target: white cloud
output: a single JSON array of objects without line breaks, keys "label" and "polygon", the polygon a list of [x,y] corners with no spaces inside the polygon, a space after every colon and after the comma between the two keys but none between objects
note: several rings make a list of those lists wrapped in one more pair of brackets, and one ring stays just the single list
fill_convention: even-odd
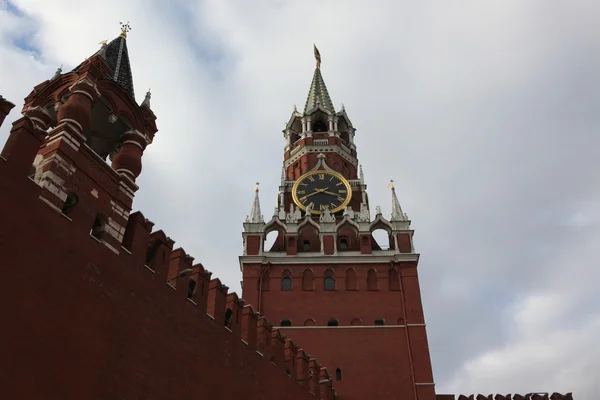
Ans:
[{"label": "white cloud", "polygon": [[[420,275],[437,387],[441,391],[574,391],[577,400],[591,398],[600,369],[595,349],[600,309],[595,284],[600,276],[595,249],[600,247],[600,229],[596,210],[600,195],[596,186],[600,143],[597,107],[600,102],[600,40],[597,35],[598,2],[580,0],[566,3],[538,1],[460,2],[334,1],[172,1],[118,1],[90,2],[18,0],[13,2],[24,14],[18,17],[0,0],[0,70],[2,95],[19,106],[33,86],[51,76],[60,64],[69,69],[96,51],[99,41],[117,36],[121,19],[132,19],[128,42],[138,102],[150,86],[159,130],[154,143],[146,150],[135,206],[233,289],[238,290],[242,223],[251,206],[253,182],[260,181],[263,214],[268,218],[275,202],[284,145],[281,131],[295,104],[302,109],[314,66],[311,44],[317,43],[323,57],[323,74],[336,107],[343,102],[357,130],[358,155],[363,164],[371,203],[391,213],[387,181],[394,177],[401,203],[413,221],[417,251],[421,252]],[[14,40],[26,36],[38,51],[34,55],[14,46]],[[2,143],[19,111],[15,109],[0,132]]]}]

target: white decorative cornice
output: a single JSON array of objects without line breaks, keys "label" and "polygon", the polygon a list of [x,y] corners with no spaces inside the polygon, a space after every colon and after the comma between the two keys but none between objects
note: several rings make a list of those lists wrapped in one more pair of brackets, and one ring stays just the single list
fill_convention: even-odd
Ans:
[{"label": "white decorative cornice", "polygon": [[292,264],[301,265],[330,264],[382,264],[392,262],[411,262],[418,263],[419,257],[419,253],[397,253],[393,250],[373,250],[372,254],[362,254],[358,251],[346,251],[334,257],[330,255],[321,255],[319,252],[299,253],[295,255],[288,255],[284,252],[266,252],[259,256],[239,256],[241,268],[245,264],[263,264],[269,262],[273,264]]}]

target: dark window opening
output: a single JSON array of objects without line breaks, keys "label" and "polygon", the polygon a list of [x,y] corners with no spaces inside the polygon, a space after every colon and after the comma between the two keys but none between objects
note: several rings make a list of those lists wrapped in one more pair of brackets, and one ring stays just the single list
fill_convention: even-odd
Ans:
[{"label": "dark window opening", "polygon": [[377,319],[374,321],[375,325],[376,326],[384,326],[384,319]]},{"label": "dark window opening", "polygon": [[311,247],[310,245],[310,241],[306,240],[303,243],[303,250],[306,251],[310,251]]},{"label": "dark window opening", "polygon": [[100,240],[104,237],[105,233],[106,225],[106,219],[103,215],[98,214],[95,219],[90,234],[96,238],[96,239]]},{"label": "dark window opening", "polygon": [[324,278],[324,290],[328,291],[332,291],[335,290],[335,278],[330,276]]},{"label": "dark window opening", "polygon": [[327,324],[329,326],[338,326],[338,320],[333,318],[329,320]]},{"label": "dark window opening", "polygon": [[233,311],[231,310],[233,309],[227,308],[225,312],[224,325],[228,327],[230,322]]},{"label": "dark window opening", "polygon": [[285,327],[291,327],[292,325],[291,320],[287,319],[284,319],[280,321],[280,326]]},{"label": "dark window opening", "polygon": [[348,247],[348,239],[346,237],[342,237],[340,240],[340,250],[346,250]]},{"label": "dark window opening", "polygon": [[292,289],[292,278],[290,277],[283,277],[281,281],[281,290],[284,291],[291,291]]},{"label": "dark window opening", "polygon": [[316,121],[318,122],[315,122],[312,130],[314,131],[312,132],[327,132],[328,130],[327,125],[325,122],[321,121]]},{"label": "dark window opening", "polygon": [[65,202],[61,211],[63,215],[68,215],[72,210],[77,203],[78,201],[78,197],[77,195],[73,193],[69,193],[66,198]]},{"label": "dark window opening", "polygon": [[196,285],[196,281],[194,280],[190,280],[188,284],[188,289],[187,298],[190,299],[193,297],[194,292]]},{"label": "dark window opening", "polygon": [[336,380],[338,380],[338,381],[342,379],[342,375],[341,368],[336,368]]}]

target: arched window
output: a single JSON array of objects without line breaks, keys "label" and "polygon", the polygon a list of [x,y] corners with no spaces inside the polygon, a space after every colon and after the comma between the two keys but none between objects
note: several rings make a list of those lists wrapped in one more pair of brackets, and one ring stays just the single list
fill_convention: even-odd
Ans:
[{"label": "arched window", "polygon": [[283,327],[291,327],[292,325],[291,320],[289,319],[283,319],[282,321],[281,319],[280,326]]},{"label": "arched window", "polygon": [[335,290],[335,279],[333,275],[333,270],[329,269],[325,271],[324,284],[324,290],[327,291],[331,291]]},{"label": "arched window", "polygon": [[356,273],[354,269],[350,268],[346,270],[346,290],[357,290]]},{"label": "arched window", "polygon": [[90,234],[96,238],[96,239],[100,240],[104,237],[105,233],[106,225],[107,222],[105,217],[98,213],[94,221]]},{"label": "arched window", "polygon": [[332,319],[329,319],[327,325],[330,326],[338,326],[338,320],[334,318],[330,318]]},{"label": "arched window", "polygon": [[315,320],[311,318],[304,320],[304,326],[314,326],[316,322],[315,321]]},{"label": "arched window", "polygon": [[342,373],[341,368],[337,367],[339,368],[336,368],[336,380],[338,380],[338,381],[342,379]]},{"label": "arched window", "polygon": [[304,240],[303,243],[303,251],[310,251],[311,249],[310,241],[308,240]]},{"label": "arched window", "polygon": [[78,201],[78,197],[77,195],[73,193],[69,193],[66,198],[65,202],[61,211],[63,215],[68,215],[72,210],[74,208]]},{"label": "arched window", "polygon": [[313,277],[313,273],[311,269],[306,269],[303,271],[302,286],[302,290],[306,290],[306,291],[310,290],[314,290]]},{"label": "arched window", "polygon": [[398,271],[397,270],[392,268],[388,270],[388,282],[389,290],[392,291],[399,291],[400,289],[400,284],[399,280]]},{"label": "arched window", "polygon": [[404,318],[400,317],[399,319],[398,317],[397,324],[400,325],[405,325],[405,321]]},{"label": "arched window", "polygon": [[292,289],[292,282],[291,271],[287,269],[283,271],[283,275],[281,281],[281,290],[284,291],[291,291]]},{"label": "arched window", "polygon": [[378,282],[377,273],[375,269],[369,269],[367,277],[367,289],[370,290],[378,290]]},{"label": "arched window", "polygon": [[193,297],[194,292],[196,285],[196,281],[192,279],[190,279],[188,285],[188,289],[187,298],[190,299]]},{"label": "arched window", "polygon": [[348,238],[344,236],[342,236],[340,237],[339,248],[341,250],[347,250],[349,246]]},{"label": "arched window", "polygon": [[352,318],[350,325],[353,326],[358,326],[362,325],[362,320],[359,318],[354,318],[353,320]]},{"label": "arched window", "polygon": [[381,319],[376,319],[374,322],[375,326],[381,326],[385,325],[384,320],[383,318],[379,318]]}]

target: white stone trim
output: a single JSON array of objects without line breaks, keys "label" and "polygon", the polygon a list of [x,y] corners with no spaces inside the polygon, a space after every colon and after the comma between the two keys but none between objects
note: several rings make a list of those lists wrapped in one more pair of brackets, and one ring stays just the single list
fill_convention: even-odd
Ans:
[{"label": "white stone trim", "polygon": [[279,326],[274,326],[273,329],[367,329],[378,328],[376,329],[383,328],[406,328],[406,325],[383,325],[379,326],[371,325],[360,325],[338,326],[320,326],[315,325],[311,326],[293,326],[289,327]]},{"label": "white stone trim", "polygon": [[94,101],[94,99],[92,95],[85,91],[81,90],[75,90],[70,93],[72,94],[79,93],[84,95],[88,97],[93,103]]},{"label": "white stone trim", "polygon": [[46,146],[58,141],[63,141],[68,145],[74,149],[75,151],[79,151],[80,143],[75,140],[69,135],[64,131],[52,136],[51,139],[46,142],[45,143]]},{"label": "white stone trim", "polygon": [[133,144],[137,146],[141,149],[144,150],[142,146],[137,142],[133,140],[127,140],[122,143],[123,144]]},{"label": "white stone trim", "polygon": [[435,383],[431,382],[429,383],[413,383],[417,386],[435,386]]},{"label": "white stone trim", "polygon": [[354,252],[346,252],[340,253],[336,256],[331,255],[323,256],[319,252],[305,253],[300,252],[296,255],[287,255],[286,252],[266,252],[261,256],[239,256],[240,265],[247,264],[259,264],[269,262],[273,264],[296,264],[301,265],[324,264],[339,264],[358,263],[362,264],[387,263],[391,261],[398,262],[406,261],[407,262],[418,262],[420,254],[416,253],[397,253],[393,250],[383,250],[379,251],[375,250],[370,254],[362,254],[358,251]]},{"label": "white stone trim", "polygon": [[70,123],[74,125],[78,128],[79,132],[77,133],[81,133],[83,130],[83,128],[81,124],[77,121],[73,119],[69,118],[64,118],[59,121],[59,125],[61,125],[65,123]]},{"label": "white stone trim", "polygon": [[57,207],[48,200],[45,198],[41,196],[40,196],[37,198],[54,210],[62,214],[62,210]]}]

